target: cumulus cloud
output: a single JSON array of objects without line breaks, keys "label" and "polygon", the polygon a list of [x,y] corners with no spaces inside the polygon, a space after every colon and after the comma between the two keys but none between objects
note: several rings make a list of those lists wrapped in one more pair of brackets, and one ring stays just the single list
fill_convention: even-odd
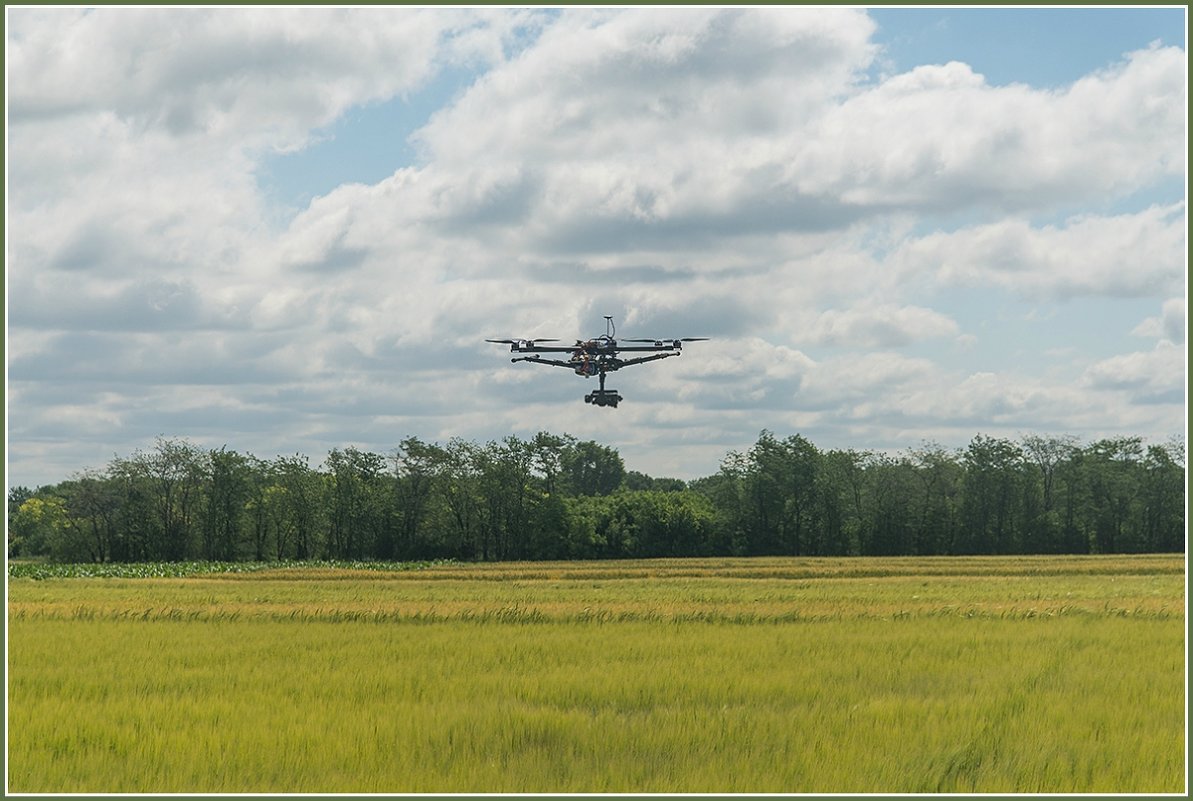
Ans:
[{"label": "cumulus cloud", "polygon": [[943,283],[1003,287],[1029,298],[1058,298],[1088,295],[1139,296],[1174,293],[1184,282],[1185,206],[1183,202],[1164,206],[1152,206],[1140,212],[1108,216],[1087,214],[1067,220],[1062,226],[1035,226],[1019,217],[911,239],[894,254],[891,260],[903,274],[932,273]]},{"label": "cumulus cloud", "polygon": [[[755,135],[785,131],[821,110],[831,98],[845,91],[874,56],[873,21],[857,10],[773,9],[761,14],[738,9],[648,9],[629,14],[600,10],[569,10],[530,49],[484,77],[452,107],[437,114],[418,137],[436,164],[472,163],[479,154],[499,160],[599,163],[610,155],[621,157],[669,151],[676,142],[706,137],[725,146]],[[501,125],[480,124],[500,116]]]},{"label": "cumulus cloud", "polygon": [[1128,54],[1126,60],[1060,91],[1036,89],[1020,84],[992,88],[966,64],[925,65],[889,78],[832,108],[815,123],[790,165],[798,187],[811,194],[829,193],[851,204],[944,210],[973,205],[1012,210],[1037,210],[1080,195],[1120,196],[1164,176],[1184,173],[1184,105],[1165,101],[1183,95],[1187,60],[1183,49],[1154,47]]},{"label": "cumulus cloud", "polygon": [[7,54],[10,72],[19,75],[8,96],[10,120],[17,123],[108,114],[141,130],[161,130],[178,137],[202,137],[288,150],[301,146],[312,133],[352,106],[410,91],[429,78],[448,58],[499,58],[501,35],[510,35],[524,16],[476,17],[467,13],[413,10],[399,14],[383,9],[127,9],[37,11],[28,9],[12,15]]},{"label": "cumulus cloud", "polygon": [[632,246],[651,247],[689,237],[734,234],[744,225],[760,230],[822,226],[850,213],[831,198],[805,198],[783,186],[776,146],[848,89],[873,56],[872,21],[854,9],[814,14],[800,8],[761,13],[740,10],[690,9],[680,13],[659,9],[639,13],[567,12],[526,53],[481,78],[454,106],[437,114],[417,136],[432,166],[426,178],[437,190],[438,210],[444,223],[469,222],[476,216],[476,187],[487,187],[487,205],[518,212],[517,222],[528,230],[527,241],[553,251],[602,252],[629,238]]},{"label": "cumulus cloud", "polygon": [[[71,271],[79,273],[64,290],[86,298],[115,275],[124,279],[183,274],[204,292],[219,294],[240,283],[244,302],[274,275],[276,219],[257,186],[255,172],[266,153],[299,149],[348,109],[415,90],[448,64],[503,57],[502,46],[534,20],[523,12],[498,17],[462,11],[359,9],[105,9],[99,12],[25,9],[11,13],[8,46],[10,148],[22,156],[11,161],[10,221],[19,232],[12,247],[12,264],[22,272]],[[285,252],[287,257],[312,269],[343,269],[362,257],[350,243],[319,241],[317,231]]]},{"label": "cumulus cloud", "polygon": [[959,329],[957,323],[947,316],[931,309],[915,306],[898,307],[891,304],[877,304],[873,306],[862,305],[846,310],[831,309],[821,313],[812,330],[811,339],[819,344],[861,347],[895,347],[926,339],[957,336]]},{"label": "cumulus cloud", "polygon": [[1170,298],[1163,303],[1160,316],[1147,318],[1131,332],[1137,336],[1154,337],[1166,342],[1179,345],[1185,343],[1185,298]]},{"label": "cumulus cloud", "polygon": [[1186,385],[1186,349],[1164,339],[1152,350],[1119,355],[1099,361],[1088,368],[1083,375],[1083,384],[1097,390],[1122,391],[1134,402],[1147,404],[1152,403],[1180,404],[1184,401]]},{"label": "cumulus cloud", "polygon": [[[64,452],[46,438],[106,443],[102,459],[161,432],[270,453],[357,444],[380,448],[407,435],[493,437],[545,428],[608,440],[650,470],[710,472],[707,460],[769,425],[862,447],[996,420],[1030,430],[1032,420],[1121,418],[1152,430],[1169,424],[1170,416],[1146,418],[1140,403],[1172,396],[1173,346],[1184,343],[1184,203],[1168,200],[1121,213],[1105,210],[1184,171],[1184,50],[1157,46],[1133,51],[1068,87],[991,86],[966,63],[927,64],[877,80],[868,77],[878,52],[875,23],[861,8],[593,9],[13,9],[8,18],[11,439],[20,469],[63,464]],[[1080,376],[1008,375],[982,360],[965,311],[948,302],[955,287],[997,288],[1040,303],[1133,296],[1164,304],[1134,332],[1160,341],[1154,352],[1089,351]],[[418,158],[377,183],[343,183],[295,213],[273,205],[257,183],[266,156],[304,150],[349,110],[414,94],[447,68],[476,73],[412,138]],[[615,315],[622,336],[713,336],[676,358],[616,375],[628,402],[596,423],[579,398],[592,385],[562,370],[512,364],[485,336],[589,336],[603,330],[603,314]],[[941,355],[954,343],[969,343],[964,365]],[[652,453],[673,448],[706,461]],[[1056,209],[1084,209],[1056,224]]]}]

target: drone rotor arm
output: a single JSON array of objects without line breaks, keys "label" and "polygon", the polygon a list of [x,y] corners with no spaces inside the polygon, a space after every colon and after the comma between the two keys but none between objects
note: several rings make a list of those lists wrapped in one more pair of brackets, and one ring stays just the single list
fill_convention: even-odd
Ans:
[{"label": "drone rotor arm", "polygon": [[671,352],[659,353],[649,356],[641,357],[625,360],[618,360],[616,367],[610,368],[613,370],[657,360],[680,355],[680,352]]},{"label": "drone rotor arm", "polygon": [[574,365],[570,362],[566,361],[551,359],[545,359],[535,356],[524,356],[511,359],[511,363],[524,362],[554,366],[564,367],[574,369]]}]

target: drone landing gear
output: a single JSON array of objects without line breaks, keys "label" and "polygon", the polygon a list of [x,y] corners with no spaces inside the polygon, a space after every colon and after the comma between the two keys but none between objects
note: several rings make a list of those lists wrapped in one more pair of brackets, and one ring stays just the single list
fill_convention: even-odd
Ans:
[{"label": "drone landing gear", "polygon": [[610,389],[605,389],[605,384],[606,374],[602,371],[599,376],[600,384],[600,388],[594,392],[586,394],[584,398],[585,403],[603,407],[607,406],[609,407],[616,408],[618,404],[623,398],[616,390]]}]

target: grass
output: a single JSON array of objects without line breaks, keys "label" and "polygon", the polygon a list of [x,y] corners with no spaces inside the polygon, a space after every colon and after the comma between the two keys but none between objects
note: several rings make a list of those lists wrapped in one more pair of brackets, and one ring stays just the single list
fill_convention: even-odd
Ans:
[{"label": "grass", "polygon": [[428,567],[417,572],[293,566],[257,573],[172,578],[10,580],[9,613],[9,789],[16,792],[1019,792],[1181,792],[1184,787],[1184,571],[1182,557],[932,560],[695,560]]}]

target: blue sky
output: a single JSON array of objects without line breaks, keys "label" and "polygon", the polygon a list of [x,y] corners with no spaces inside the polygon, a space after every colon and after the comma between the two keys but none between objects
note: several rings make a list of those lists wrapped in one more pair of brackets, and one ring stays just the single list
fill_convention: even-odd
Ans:
[{"label": "blue sky", "polygon": [[1185,48],[1185,12],[1179,8],[946,8],[924,7],[920,8],[875,8],[867,12],[880,26],[875,39],[884,46],[887,59],[896,70],[905,70],[919,64],[965,61],[994,85],[1022,82],[1039,88],[1062,87],[1119,60],[1123,54],[1154,41]]},{"label": "blue sky", "polygon": [[[563,431],[619,448],[630,469],[690,479],[714,472],[728,450],[749,447],[761,429],[803,434],[820,446],[900,451],[928,440],[959,449],[975,435],[1070,434],[1084,441],[1127,433],[1160,442],[1185,431],[1187,69],[1184,8],[791,8],[577,9],[6,9],[8,85],[7,434],[10,483],[48,484],[171,436],[268,457],[354,445],[385,453],[405,437],[489,439]],[[486,336],[588,336],[603,329],[602,314],[615,314],[623,336],[713,335],[678,358],[617,374],[625,402],[616,412],[583,405],[586,381],[564,372],[513,364]]]},{"label": "blue sky", "polygon": [[[964,9],[927,7],[923,8],[872,8],[867,13],[879,24],[873,40],[884,49],[877,70],[900,71],[922,64],[965,61],[995,86],[1018,82],[1042,88],[1060,87],[1116,62],[1125,53],[1153,41],[1185,48],[1184,11],[1176,8],[1131,9],[1111,8]],[[417,152],[406,139],[426,123],[433,111],[446,105],[481,74],[478,70],[450,69],[409,95],[352,109],[319,134],[319,141],[297,152],[266,158],[258,177],[263,189],[286,205],[304,204],[346,182],[376,182],[417,161]],[[1163,194],[1180,198],[1184,188],[1174,180]]]},{"label": "blue sky", "polygon": [[473,82],[479,74],[474,70],[450,69],[444,71],[428,84],[407,95],[354,108],[314,135],[317,141],[293,153],[273,154],[263,160],[258,176],[260,188],[280,205],[296,209],[303,208],[315,197],[329,192],[346,182],[376,183],[391,175],[397,169],[418,163],[417,148],[407,140],[426,123],[435,110],[443,107]]}]

